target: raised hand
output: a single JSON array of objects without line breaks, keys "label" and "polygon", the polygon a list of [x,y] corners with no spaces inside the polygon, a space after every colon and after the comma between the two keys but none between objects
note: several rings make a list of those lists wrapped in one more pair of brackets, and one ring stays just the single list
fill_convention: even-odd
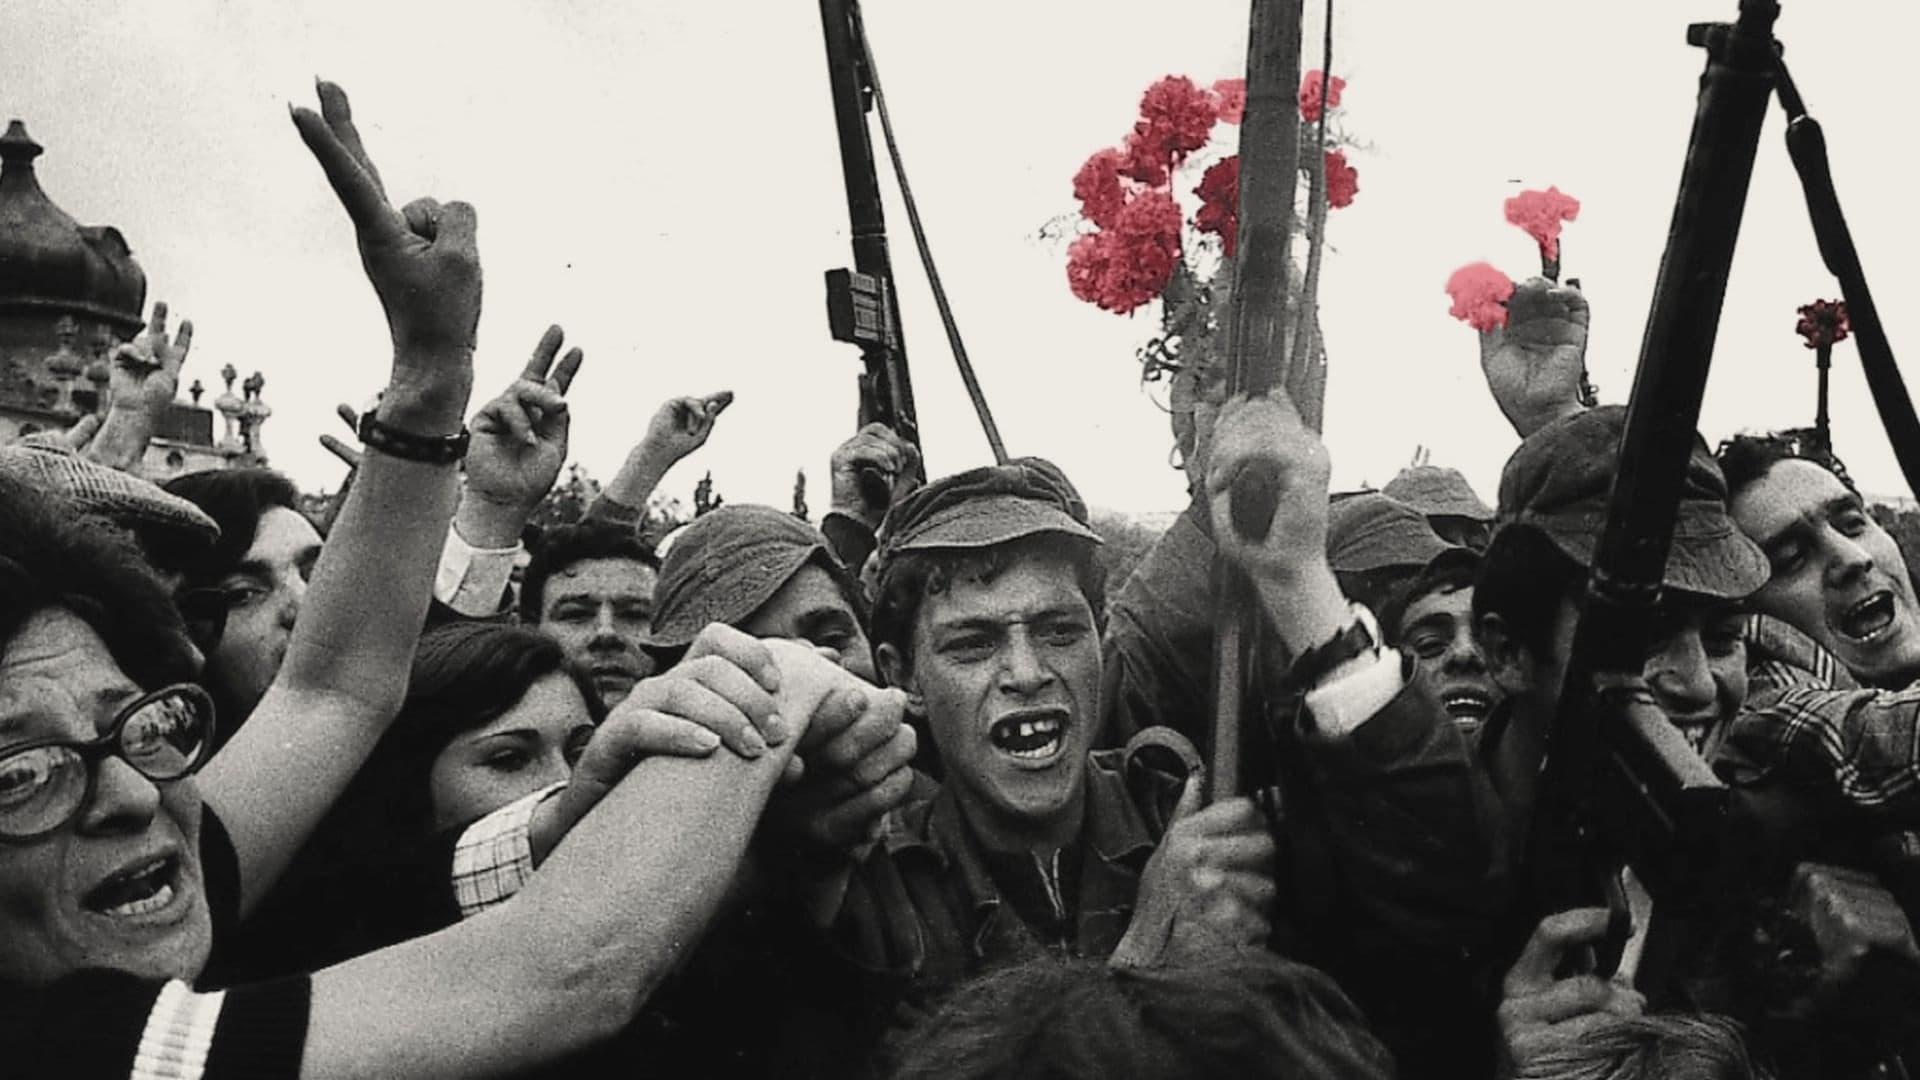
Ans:
[{"label": "raised hand", "polygon": [[395,348],[393,371],[381,418],[391,422],[387,407],[406,412],[417,400],[441,415],[454,397],[455,424],[471,389],[471,358],[481,306],[481,272],[476,243],[477,216],[470,204],[422,198],[395,210],[353,122],[347,94],[333,83],[319,82],[320,112],[293,107],[292,119],[354,225],[364,270],[383,306]]},{"label": "raised hand", "polygon": [[1508,325],[1480,334],[1482,371],[1497,405],[1523,439],[1548,423],[1584,409],[1585,357],[1590,316],[1588,301],[1578,289],[1535,276],[1518,285],[1508,303]]},{"label": "raised hand", "polygon": [[[327,450],[347,465],[349,471],[347,479],[342,485],[350,484],[354,473],[358,470],[363,458],[362,452],[333,435],[323,433],[317,437],[322,447]],[[335,412],[351,432],[357,432],[359,420],[357,411],[347,404],[341,403],[336,406]]]},{"label": "raised hand", "polygon": [[725,390],[702,397],[679,397],[663,402],[650,421],[642,441],[653,454],[670,463],[685,457],[704,446],[713,431],[717,417],[734,401],[734,393]]},{"label": "raised hand", "polygon": [[110,390],[113,408],[136,408],[150,415],[156,415],[175,399],[178,391],[179,376],[190,350],[193,336],[193,323],[183,319],[174,337],[167,334],[168,305],[162,300],[153,306],[147,331],[130,342],[116,347],[112,354]]},{"label": "raised hand", "polygon": [[676,463],[704,445],[712,433],[717,417],[735,400],[732,391],[722,391],[703,397],[683,397],[666,400],[655,412],[644,435],[630,450],[620,469],[602,491],[604,498],[638,511],[642,510],[664,476]]},{"label": "raised hand", "polygon": [[483,406],[471,423],[472,439],[465,462],[465,485],[456,522],[464,539],[481,547],[508,547],[516,543],[528,517],[552,488],[567,458],[571,418],[565,396],[584,359],[581,349],[573,348],[555,362],[565,338],[562,328],[555,325],[543,334],[526,366],[507,389]]},{"label": "raised hand", "polygon": [[[1281,393],[1271,397],[1235,398],[1222,407],[1214,429],[1206,477],[1214,539],[1219,552],[1248,576],[1288,656],[1328,642],[1352,617],[1326,558],[1330,461],[1325,446]],[[1242,470],[1262,461],[1271,464],[1276,484],[1277,508],[1266,536],[1256,541],[1240,535],[1232,520],[1232,487]]]},{"label": "raised hand", "polygon": [[[1328,488],[1331,465],[1325,446],[1281,393],[1270,397],[1236,398],[1223,407],[1215,426],[1207,476],[1216,542],[1222,551],[1257,579],[1269,574],[1291,579],[1316,560],[1324,561],[1328,513]],[[1229,519],[1231,488],[1242,470],[1259,461],[1273,461],[1279,468],[1278,507],[1266,540],[1252,543],[1239,535]]]},{"label": "raised hand", "polygon": [[[920,450],[882,423],[870,423],[837,447],[831,457],[831,510],[845,514],[863,522],[871,529],[877,529],[890,506],[911,492],[919,484]],[[881,479],[878,485],[863,484],[862,473],[875,474]]]},{"label": "raised hand", "polygon": [[62,442],[88,460],[125,471],[136,471],[163,413],[177,394],[181,369],[191,346],[193,329],[191,321],[181,323],[177,336],[169,337],[166,327],[168,310],[165,302],[155,303],[147,330],[132,341],[116,346],[110,355],[110,405],[102,421],[87,429],[78,424]]}]

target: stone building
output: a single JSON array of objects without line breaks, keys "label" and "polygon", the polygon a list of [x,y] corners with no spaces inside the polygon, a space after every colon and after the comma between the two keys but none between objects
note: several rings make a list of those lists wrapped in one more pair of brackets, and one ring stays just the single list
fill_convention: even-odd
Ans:
[{"label": "stone building", "polygon": [[[110,378],[109,359],[116,345],[133,339],[145,326],[146,278],[123,235],[113,226],[82,226],[51,201],[40,187],[33,164],[44,149],[29,137],[21,120],[13,120],[0,140],[0,444],[43,430],[65,429],[85,414],[106,411]],[[233,391],[237,373],[229,366],[223,373],[227,390],[215,401],[225,423],[224,437],[216,439],[214,410],[198,403],[204,391],[196,379],[189,391],[191,401],[175,400],[159,420],[144,465],[145,476],[158,481],[183,473],[235,464],[264,462],[258,430],[271,410],[259,399],[264,380],[257,374],[242,383],[243,396]]]}]

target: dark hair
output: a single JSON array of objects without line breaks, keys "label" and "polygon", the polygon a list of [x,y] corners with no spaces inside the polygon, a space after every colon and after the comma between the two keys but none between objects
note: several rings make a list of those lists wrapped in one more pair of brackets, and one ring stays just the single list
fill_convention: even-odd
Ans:
[{"label": "dark hair", "polygon": [[898,1080],[1028,1080],[1145,1076],[1173,1080],[1225,1077],[1386,1077],[1394,1074],[1393,1059],[1331,977],[1268,952],[1246,952],[1202,965],[1111,969],[1103,961],[1042,958],[992,973],[963,986],[903,1045],[893,1076]]},{"label": "dark hair", "polygon": [[1420,599],[1437,592],[1453,592],[1474,586],[1483,561],[1479,552],[1464,548],[1460,553],[1448,553],[1432,561],[1414,577],[1389,593],[1376,610],[1387,645],[1398,646],[1400,637],[1400,624],[1409,608]]},{"label": "dark hair", "polygon": [[31,615],[50,609],[63,609],[82,619],[98,634],[123,673],[145,690],[194,679],[196,672],[194,653],[166,590],[143,559],[129,535],[102,517],[75,516],[71,507],[17,481],[0,476],[0,657]]},{"label": "dark hair", "polygon": [[217,522],[221,534],[217,542],[194,558],[184,559],[179,567],[184,576],[183,585],[190,587],[214,585],[240,563],[255,541],[260,518],[274,507],[300,512],[298,492],[290,480],[282,474],[265,468],[213,469],[176,477],[162,485],[168,492],[194,503]]},{"label": "dark hair", "polygon": [[606,711],[588,676],[568,664],[558,642],[531,628],[495,623],[457,622],[430,629],[421,636],[403,703],[395,719],[336,804],[315,840],[339,828],[348,844],[365,843],[369,831],[382,831],[403,843],[430,833],[434,816],[428,783],[433,762],[457,735],[481,727],[513,708],[536,681],[555,673],[566,674],[581,691],[594,724],[603,720]]},{"label": "dark hair", "polygon": [[520,618],[527,624],[537,624],[541,618],[545,585],[553,574],[584,561],[599,559],[623,559],[643,564],[658,573],[661,561],[646,545],[631,526],[589,519],[576,524],[545,529],[522,576],[519,603]]},{"label": "dark hair", "polygon": [[[434,839],[431,766],[456,736],[488,723],[516,705],[537,680],[563,672],[578,686],[596,725],[606,712],[589,680],[566,663],[559,644],[535,630],[501,623],[455,622],[428,630],[419,641],[405,701],[393,722],[261,905],[238,931],[244,943],[236,952],[263,975],[310,971],[443,927],[454,918],[428,926],[414,920],[443,918],[439,907],[409,908],[416,870],[440,858],[443,872],[445,842]],[[389,889],[399,889],[397,907],[391,899],[370,901]]]},{"label": "dark hair", "polygon": [[1044,532],[1024,536],[986,548],[912,550],[896,556],[883,571],[872,615],[872,639],[876,649],[881,643],[893,644],[905,658],[912,656],[911,637],[924,598],[947,591],[954,580],[964,578],[990,582],[1022,559],[1063,558],[1072,564],[1078,586],[1090,606],[1097,626],[1105,626],[1105,575],[1094,544],[1082,537]]},{"label": "dark hair", "polygon": [[1476,626],[1488,613],[1500,614],[1509,638],[1543,661],[1551,654],[1556,623],[1561,604],[1583,585],[1587,570],[1558,548],[1543,530],[1524,524],[1505,524],[1496,530],[1475,577],[1472,611]]},{"label": "dark hair", "polygon": [[1773,466],[1784,460],[1805,460],[1821,466],[1834,474],[1848,490],[1858,494],[1858,490],[1840,460],[1806,429],[1788,429],[1764,434],[1737,434],[1721,442],[1714,454],[1727,484],[1729,504],[1742,491],[1765,477]]}]

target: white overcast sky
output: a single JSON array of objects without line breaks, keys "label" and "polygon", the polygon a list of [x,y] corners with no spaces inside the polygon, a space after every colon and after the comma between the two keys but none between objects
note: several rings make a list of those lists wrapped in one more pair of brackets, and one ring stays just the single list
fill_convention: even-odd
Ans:
[{"label": "white overcast sky", "polygon": [[[160,298],[197,323],[190,374],[216,388],[222,364],[266,372],[271,459],[307,488],[334,487],[342,471],[314,438],[337,427],[331,406],[378,390],[389,362],[383,319],[358,267],[349,227],[287,119],[287,102],[311,102],[315,74],[347,86],[369,147],[395,197],[463,198],[479,206],[487,288],[475,404],[510,379],[547,323],[558,321],[589,356],[574,393],[574,457],[607,479],[662,397],[732,388],[739,396],[708,447],[669,477],[663,489],[684,499],[707,468],[728,500],[788,503],[795,469],[807,469],[815,511],[825,509],[828,451],[851,430],[857,352],[827,339],[820,273],[851,262],[817,6],[807,0],[500,2],[9,0],[0,7],[0,119],[20,116],[43,145],[42,184],[77,219],[121,227]],[[1349,79],[1345,122],[1364,141],[1357,203],[1334,214],[1321,298],[1331,361],[1326,432],[1338,486],[1385,483],[1420,444],[1465,471],[1489,502],[1513,440],[1479,383],[1474,335],[1446,314],[1445,277],[1461,263],[1488,258],[1518,278],[1538,269],[1531,242],[1502,219],[1501,200],[1523,187],[1560,186],[1585,204],[1566,234],[1566,273],[1582,278],[1596,311],[1589,362],[1606,399],[1625,398],[1679,175],[1703,54],[1683,44],[1688,21],[1732,18],[1737,0],[1339,2],[1333,70]],[[931,239],[979,375],[1011,450],[1056,458],[1095,505],[1149,512],[1181,503],[1164,417],[1138,387],[1134,350],[1156,327],[1151,311],[1121,319],[1072,298],[1061,246],[1036,236],[1043,223],[1074,208],[1069,181],[1082,160],[1129,130],[1142,89],[1166,73],[1206,82],[1243,72],[1247,0],[978,0],[965,4],[866,0],[868,30]],[[1920,87],[1911,55],[1920,9],[1892,0],[1788,0],[1778,29],[1810,107],[1827,128],[1838,183],[1891,335],[1920,379],[1907,301],[1920,293],[1908,134]],[[1703,421],[1705,434],[1811,422],[1814,366],[1792,331],[1796,305],[1838,292],[1818,261],[1774,110],[1763,141]],[[917,265],[902,209],[888,209],[929,462],[938,474],[987,459]],[[1869,492],[1904,493],[1848,343],[1833,376],[1838,448]]]}]

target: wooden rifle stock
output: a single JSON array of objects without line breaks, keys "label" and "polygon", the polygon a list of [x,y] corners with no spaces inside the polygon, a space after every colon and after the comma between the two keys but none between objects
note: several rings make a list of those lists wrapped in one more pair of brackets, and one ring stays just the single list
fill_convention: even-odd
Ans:
[{"label": "wooden rifle stock", "polygon": [[[1726,793],[1710,775],[1686,770],[1677,782],[1650,784],[1652,773],[1692,769],[1682,757],[1645,753],[1652,728],[1606,687],[1640,678],[1671,542],[1767,101],[1772,91],[1775,47],[1770,30],[1780,8],[1769,0],[1741,0],[1737,23],[1691,26],[1688,41],[1708,49],[1687,156],[1636,372],[1615,478],[1540,776],[1526,853],[1531,891],[1528,919],[1601,900],[1624,863],[1655,893],[1656,911],[1687,907],[1687,888],[1710,875],[1711,866],[1655,865],[1653,851],[1697,850],[1710,855],[1715,847],[1676,834],[1713,828]],[[1642,817],[1669,836],[1634,838],[1620,834],[1627,813],[1616,801],[1636,788],[1653,798],[1664,789],[1676,801]],[[1625,937],[1618,925],[1597,967],[1609,976],[1617,965]],[[1665,974],[1642,963],[1639,985],[1654,990]]]}]

